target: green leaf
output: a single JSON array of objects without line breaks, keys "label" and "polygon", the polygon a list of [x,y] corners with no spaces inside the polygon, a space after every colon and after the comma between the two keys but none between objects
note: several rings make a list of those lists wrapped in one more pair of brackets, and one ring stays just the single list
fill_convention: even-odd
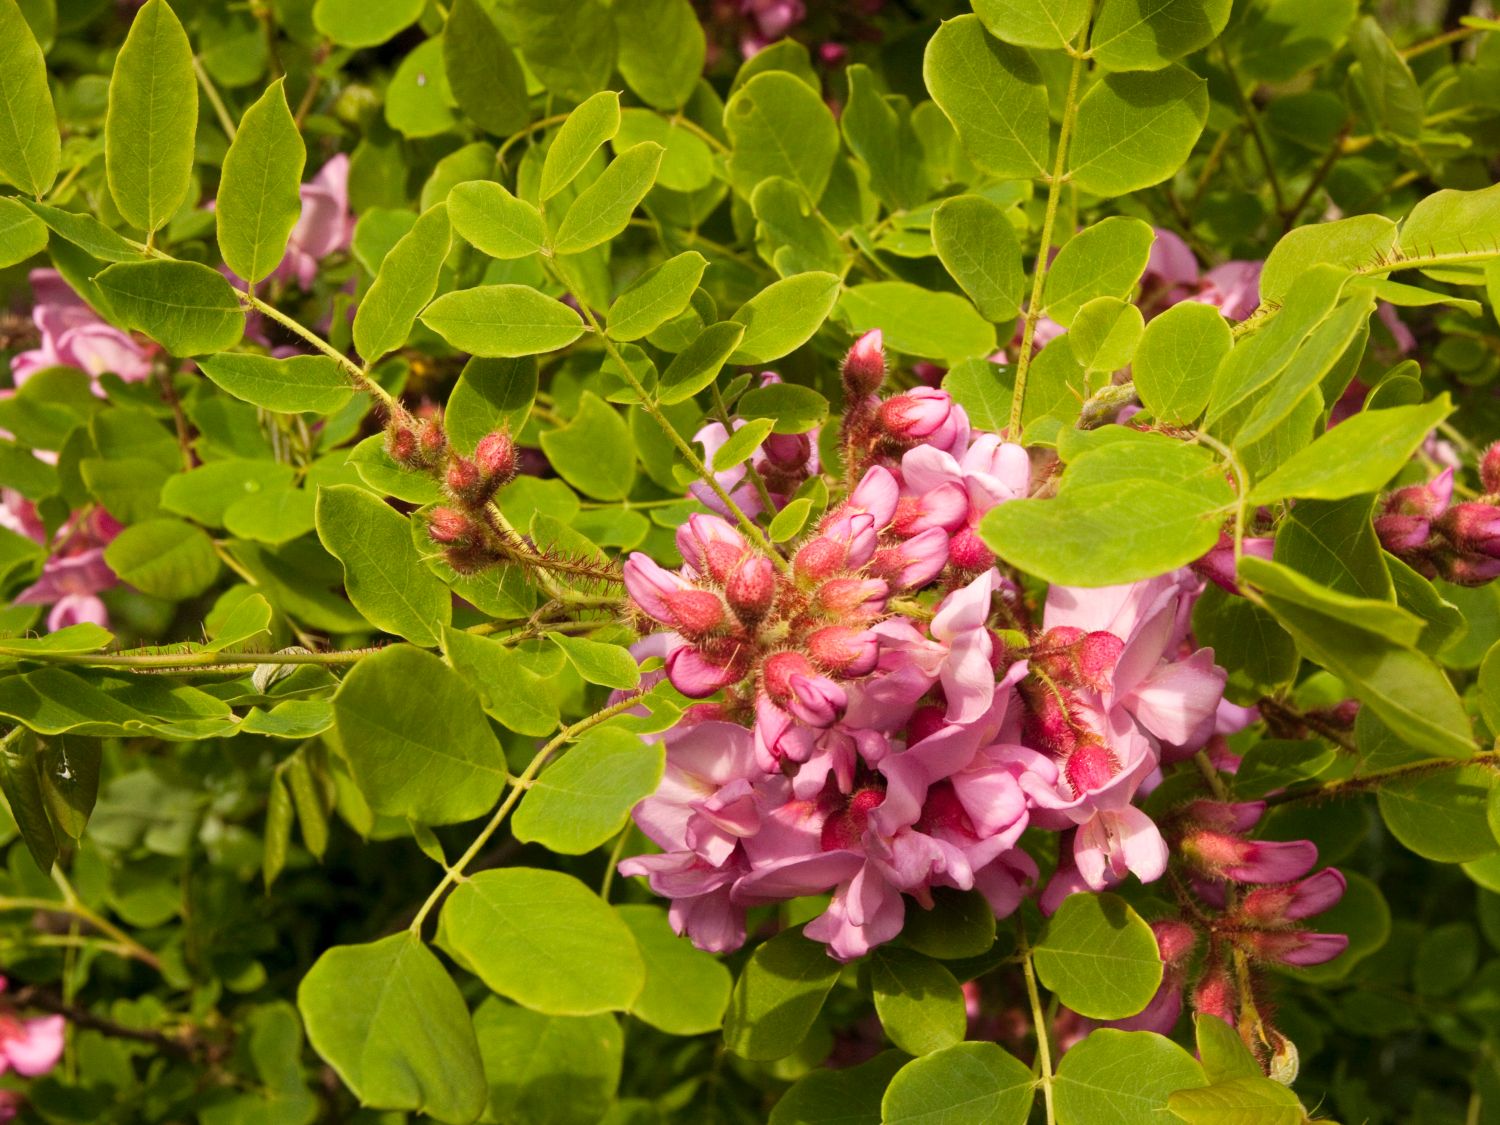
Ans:
[{"label": "green leaf", "polygon": [[1157,417],[1168,422],[1191,424],[1204,412],[1213,388],[1215,370],[1232,348],[1232,332],[1216,308],[1196,302],[1180,302],[1148,323],[1132,362],[1132,379],[1143,404]]},{"label": "green leaf", "polygon": [[382,44],[413,23],[421,15],[423,0],[317,0],[312,9],[313,22],[318,31],[340,46],[354,48],[371,47]]},{"label": "green leaf", "polygon": [[444,648],[452,665],[480,695],[485,711],[508,729],[527,736],[542,737],[555,732],[560,720],[557,698],[550,685],[532,669],[521,655],[495,640],[449,628],[444,628]]},{"label": "green leaf", "polygon": [[1488,650],[1480,666],[1477,683],[1481,714],[1492,732],[1500,732],[1500,640]]},{"label": "green leaf", "polygon": [[473,1121],[486,1105],[486,1086],[474,1030],[462,997],[434,955],[412,934],[404,931],[370,944],[335,946],[323,952],[298,987],[297,1002],[312,1046],[365,1105],[386,1109],[421,1111],[447,1123]]},{"label": "green leaf", "polygon": [[1476,191],[1442,190],[1422,198],[1402,223],[1398,248],[1402,257],[1409,260],[1399,268],[1419,265],[1432,278],[1464,284],[1483,284],[1483,276],[1476,266],[1465,264],[1493,258],[1500,249],[1500,184]]},{"label": "green leaf", "polygon": [[983,956],[990,951],[996,941],[996,921],[993,910],[979,891],[960,892],[952,888],[937,887],[932,890],[934,905],[932,909],[908,911],[902,935],[903,941],[918,952],[944,960]]},{"label": "green leaf", "polygon": [[1239,1077],[1261,1077],[1263,1073],[1259,1064],[1235,1029],[1218,1016],[1200,1012],[1194,1015],[1195,1037],[1200,1061],[1209,1082],[1219,1082]]},{"label": "green leaf", "polygon": [[814,207],[800,187],[781,177],[773,177],[760,181],[751,196],[751,207],[756,223],[757,252],[783,277],[810,270],[842,273],[849,255],[829,221]]},{"label": "green leaf", "polygon": [[342,409],[353,396],[354,390],[340,364],[331,357],[320,355],[295,356],[279,359],[253,354],[223,353],[199,359],[198,366],[219,387],[237,398],[269,410],[286,413],[307,412],[330,414]]},{"label": "green leaf", "polygon": [[605,90],[593,95],[573,110],[562,124],[547,150],[541,173],[539,197],[542,202],[549,200],[574,180],[600,147],[615,136],[621,121],[618,93]]},{"label": "green leaf", "polygon": [[537,363],[531,356],[497,359],[479,357],[468,360],[450,396],[444,418],[450,439],[462,449],[473,449],[486,434],[505,427],[516,433],[524,425],[533,404],[538,384]]},{"label": "green leaf", "polygon": [[992,1042],[972,1042],[953,1045],[905,1064],[892,1079],[882,1100],[882,1125],[1024,1125],[1029,1116],[1036,1086],[1030,1069]]},{"label": "green leaf", "polygon": [[1315,265],[1330,264],[1357,271],[1375,266],[1392,258],[1397,245],[1397,227],[1393,221],[1380,214],[1368,214],[1295,228],[1280,239],[1267,256],[1260,279],[1260,296],[1263,301],[1282,303],[1298,276]]},{"label": "green leaf", "polygon": [[883,329],[885,346],[899,352],[938,359],[957,359],[989,355],[996,348],[994,327],[976,312],[971,302],[955,294],[933,291],[905,282],[867,282],[845,289],[838,306],[855,334],[861,334],[876,327]]},{"label": "green leaf", "polygon": [[1290,1088],[1262,1075],[1231,1078],[1209,1086],[1179,1091],[1168,1096],[1168,1109],[1188,1125],[1304,1125],[1308,1118],[1296,1095]]},{"label": "green leaf", "polygon": [[76,842],[81,839],[96,802],[99,786],[102,749],[99,740],[77,736],[59,735],[41,744],[36,764],[43,798],[54,827]]},{"label": "green leaf", "polygon": [[456,185],[447,197],[448,212],[455,231],[478,250],[494,259],[507,260],[527,257],[540,251],[546,238],[541,216],[533,205],[512,195],[505,187],[492,181],[475,180]]},{"label": "green leaf", "polygon": [[707,259],[694,251],[687,251],[674,257],[644,273],[623,290],[611,305],[607,315],[607,334],[616,341],[632,341],[644,337],[685,310],[707,267]]},{"label": "green leaf", "polygon": [[1094,22],[1089,41],[1089,52],[1101,68],[1114,71],[1154,70],[1209,44],[1223,31],[1230,14],[1231,0],[1103,0]]},{"label": "green leaf", "polygon": [[619,42],[618,68],[630,88],[648,104],[663,111],[675,110],[684,105],[691,96],[703,71],[706,49],[704,30],[689,0],[636,0],[632,3],[612,6],[611,12]]},{"label": "green leaf", "polygon": [[812,504],[810,499],[803,497],[792,500],[773,518],[767,530],[772,542],[779,543],[787,542],[800,533],[811,513]]},{"label": "green leaf", "polygon": [[150,0],[138,10],[117,56],[110,84],[105,124],[106,168],[109,189],[121,215],[135,227],[150,232],[158,230],[177,211],[190,192],[198,111],[198,93],[189,41],[179,20],[165,0]]},{"label": "green leaf", "polygon": [[483,980],[490,989],[531,1009],[551,1015],[584,1015],[630,1008],[645,987],[645,965],[630,930],[612,908],[579,881],[560,872],[518,867],[482,871],[456,887],[442,908],[438,944]]},{"label": "green leaf", "polygon": [[636,472],[635,446],[627,425],[617,412],[591,392],[585,392],[574,417],[562,428],[543,431],[540,444],[553,467],[570,484],[591,497],[603,500],[618,500],[628,495],[634,483]]},{"label": "green leaf", "polygon": [[370,365],[405,342],[417,317],[432,299],[437,287],[439,272],[450,250],[451,232],[446,205],[440,202],[421,215],[412,230],[400,239],[383,260],[378,274],[358,306],[353,324],[353,340],[360,355]]},{"label": "green leaf", "polygon": [[1008,424],[1013,387],[1013,381],[1007,370],[984,359],[968,359],[953,365],[943,380],[943,387],[968,414],[974,427],[998,432],[1004,430]]},{"label": "green leaf", "polygon": [[1129,365],[1143,333],[1144,319],[1138,308],[1117,297],[1096,297],[1080,308],[1066,337],[1078,362],[1089,372],[1111,373]]},{"label": "green leaf", "polygon": [[997,38],[1017,46],[1056,49],[1071,47],[1080,31],[1088,20],[1090,11],[1088,0],[973,0],[973,10]]},{"label": "green leaf", "polygon": [[376,628],[398,635],[420,645],[437,645],[439,627],[451,621],[451,595],[446,585],[425,566],[412,540],[407,518],[365,489],[351,485],[320,486],[316,500],[316,530],[326,549],[343,565],[345,587],[351,602]]},{"label": "green leaf", "polygon": [[1072,1009],[1095,1019],[1121,1019],[1143,1011],[1162,982],[1163,964],[1150,926],[1119,896],[1104,894],[1070,894],[1047,923],[1034,949],[1035,966],[1042,983]]},{"label": "green leaf", "polygon": [[659,144],[665,149],[656,179],[657,186],[677,192],[699,192],[713,184],[718,176],[719,168],[714,152],[700,134],[690,131],[686,118],[666,117],[647,109],[633,107],[622,110],[620,127],[614,139],[613,147],[618,152],[649,142]]},{"label": "green leaf", "polygon": [[127,527],[105,549],[105,561],[123,581],[152,596],[178,601],[193,597],[207,590],[218,577],[220,564],[209,537],[200,529],[178,519],[153,519]]},{"label": "green leaf", "polygon": [[211,462],[169,477],[161,490],[161,504],[164,509],[187,517],[206,526],[222,526],[224,511],[238,500],[261,491],[289,487],[295,477],[291,466],[276,462],[236,459]]},{"label": "green leaf", "polygon": [[227,281],[216,271],[199,263],[159,260],[112,264],[96,277],[96,283],[109,300],[111,312],[123,327],[146,333],[174,355],[187,356],[227,350],[237,344],[243,334],[245,319],[238,297]]},{"label": "green leaf", "polygon": [[1103,197],[1119,196],[1163,181],[1185,163],[1206,122],[1209,102],[1205,81],[1180,65],[1174,63],[1163,70],[1109,74],[1085,94],[1078,107],[1076,130],[1068,156],[1069,174],[1081,189]]},{"label": "green leaf", "polygon": [[93,216],[62,210],[29,200],[19,201],[52,230],[93,257],[102,261],[117,262],[139,261],[144,247],[125,238]]},{"label": "green leaf", "polygon": [[489,1109],[483,1120],[518,1125],[597,1125],[613,1103],[621,1075],[624,1043],[616,1018],[606,1014],[582,1017],[548,1016],[487,997],[474,1012],[474,1025],[489,1087]]},{"label": "green leaf", "polygon": [[774,428],[775,422],[768,418],[759,418],[735,430],[731,437],[716,451],[709,467],[716,473],[736,467],[749,458],[761,445]]},{"label": "green leaf", "polygon": [[1109,217],[1084,230],[1064,244],[1047,272],[1043,300],[1047,316],[1066,326],[1070,325],[1078,310],[1087,302],[1101,296],[1128,298],[1145,269],[1156,234],[1148,224],[1133,218]]},{"label": "green leaf", "polygon": [[730,1050],[745,1059],[766,1061],[782,1058],[794,1052],[813,1024],[840,972],[840,965],[828,955],[825,945],[808,940],[799,928],[784,930],[755,949],[736,983],[725,1020],[724,1041]]},{"label": "green leaf", "polygon": [[1330,58],[1344,41],[1358,7],[1358,0],[1322,0],[1317,4],[1307,4],[1299,0],[1263,0],[1252,9],[1247,9],[1236,42],[1243,76],[1270,82],[1285,82],[1306,68]]},{"label": "green leaf", "polygon": [[0,180],[11,184],[26,193],[39,197],[48,192],[55,180],[61,157],[60,139],[43,53],[19,6],[12,0],[0,0],[0,98],[7,112],[0,116]]},{"label": "green leaf", "polygon": [[659,378],[658,399],[663,405],[673,405],[687,401],[714,381],[725,364],[737,350],[747,330],[744,324],[733,321],[710,324],[684,349],[675,357]]},{"label": "green leaf", "polygon": [[57,840],[41,788],[37,768],[38,739],[30,730],[20,727],[13,730],[0,744],[0,790],[29,853],[43,874],[50,873],[59,851]]},{"label": "green leaf", "polygon": [[114,643],[115,637],[109,630],[91,622],[83,622],[35,637],[10,637],[0,638],[0,653],[9,656],[23,656],[29,653],[87,653],[101,651]]},{"label": "green leaf", "polygon": [[1040,70],[1025,50],[1002,41],[987,33],[978,16],[965,15],[943,22],[929,41],[924,54],[923,76],[931,96],[955,127],[965,152],[976,167],[1000,179],[1039,178],[1048,174],[1050,143],[1047,93]]},{"label": "green leaf", "polygon": [[1456,768],[1395,778],[1382,784],[1377,794],[1380,813],[1393,836],[1410,850],[1427,859],[1445,863],[1461,863],[1476,860],[1500,850],[1487,815],[1496,781],[1492,771],[1483,766],[1469,765]]},{"label": "green leaf", "polygon": [[1150,434],[1154,440],[1118,440],[1079,456],[1068,467],[1056,498],[1015,500],[994,507],[981,522],[981,537],[997,554],[1018,567],[1054,583],[1085,586],[1111,585],[1158,575],[1196,559],[1213,546],[1234,497],[1217,462],[1207,450]]},{"label": "green leaf", "polygon": [[1177,1091],[1206,1085],[1202,1067],[1180,1046],[1152,1032],[1125,1032],[1107,1028],[1096,1030],[1066,1053],[1058,1067],[1054,1087],[1059,1122],[1108,1122],[1112,1125],[1161,1125],[1168,1098]]},{"label": "green leaf", "polygon": [[617,913],[633,933],[646,967],[646,985],[631,1007],[631,1013],[652,1026],[676,1036],[698,1035],[720,1028],[732,989],[732,976],[717,957],[694,948],[688,940],[674,933],[663,908],[651,905],[618,906]]},{"label": "green leaf", "polygon": [[850,149],[869,169],[872,190],[894,210],[915,208],[931,195],[922,146],[911,125],[908,107],[887,101],[878,88],[873,72],[863,64],[854,64],[846,69],[850,93],[840,116],[841,131]]},{"label": "green leaf", "polygon": [[1387,602],[1395,601],[1393,584],[1371,522],[1373,494],[1336,501],[1305,500],[1298,503],[1277,528],[1274,560],[1310,579],[1341,593]]},{"label": "green leaf", "polygon": [[494,358],[511,358],[556,351],[581,337],[585,326],[575,310],[525,284],[498,284],[450,292],[436,299],[421,316],[422,322],[459,350],[475,356]]},{"label": "green leaf", "polygon": [[793,384],[781,383],[752,389],[741,396],[736,406],[738,415],[744,419],[769,418],[774,420],[773,433],[805,433],[821,424],[829,414],[829,403],[825,397],[812,389]]},{"label": "green leaf", "polygon": [[285,253],[288,239],[301,213],[300,183],[306,155],[302,139],[286,102],[282,79],[277,79],[245,113],[223,163],[222,177],[216,204],[218,243],[225,262],[239,277],[253,286],[274,271]]},{"label": "green leaf", "polygon": [[792,1085],[771,1110],[769,1125],[879,1125],[881,1118],[881,1100],[890,1079],[907,1060],[900,1051],[887,1050],[865,1063],[841,1069],[815,1068]]},{"label": "green leaf", "polygon": [[559,254],[578,253],[608,241],[624,230],[636,208],[654,184],[665,148],[652,142],[643,142],[618,155],[605,169],[595,181],[582,191],[569,207],[558,229],[553,248]]},{"label": "green leaf", "polygon": [[660,742],[644,743],[637,735],[610,726],[586,732],[566,755],[543,770],[518,806],[512,824],[515,837],[522,842],[536,842],[558,854],[583,855],[613,838],[627,822],[630,810],[642,799],[652,794],[661,780],[664,764],[664,750]]},{"label": "green leaf", "polygon": [[390,79],[384,95],[384,117],[387,124],[405,137],[415,139],[436,136],[452,130],[457,123],[456,104],[449,87],[443,64],[443,41],[441,36],[422,41],[403,58]]},{"label": "green leaf", "polygon": [[512,0],[510,6],[512,24],[529,68],[546,91],[576,100],[587,98],[608,85],[615,67],[617,43],[609,8],[597,0]]},{"label": "green leaf", "polygon": [[549,633],[546,637],[560,648],[580,675],[588,682],[620,690],[633,690],[640,684],[639,666],[628,650],[619,645],[607,644],[581,637],[575,637],[560,633]]},{"label": "green leaf", "polygon": [[1410,67],[1374,18],[1366,16],[1355,23],[1350,41],[1356,61],[1350,72],[1353,89],[1378,135],[1410,143],[1419,139],[1425,122],[1426,110],[1423,93]]},{"label": "green leaf", "polygon": [[1478,933],[1470,922],[1454,922],[1437,926],[1422,935],[1413,967],[1413,980],[1419,995],[1425,997],[1439,997],[1452,994],[1468,981],[1478,966],[1480,953]]},{"label": "green leaf", "polygon": [[934,211],[932,231],[933,243],[944,266],[986,319],[1000,322],[1012,320],[1019,311],[1025,286],[1019,241],[1014,227],[1002,209],[981,195],[965,195],[947,199]]},{"label": "green leaf", "polygon": [[807,272],[780,280],[763,289],[740,307],[731,319],[745,327],[744,335],[728,361],[738,364],[762,364],[784,357],[811,339],[833,308],[839,294],[841,280],[835,275],[822,272]]},{"label": "green leaf", "polygon": [[967,1023],[962,990],[951,972],[938,962],[913,951],[883,946],[871,958],[869,970],[874,1003],[886,1035],[897,1047],[914,1056],[929,1054],[963,1041]]},{"label": "green leaf", "polygon": [[[343,680],[333,700],[339,741],[356,783],[374,811],[430,824],[453,823],[474,818],[491,809],[508,779],[504,756],[472,688],[437,657],[406,645],[393,645],[359,661]],[[409,690],[416,682],[423,686],[418,694]]]},{"label": "green leaf", "polygon": [[731,95],[724,112],[724,126],[732,146],[727,169],[731,181],[740,193],[748,197],[761,181],[778,175],[800,186],[810,200],[819,201],[827,185],[840,144],[839,128],[819,94],[786,71],[769,71],[757,74]]},{"label": "green leaf", "polygon": [[531,121],[530,107],[523,70],[514,52],[480,0],[456,0],[451,7],[442,38],[444,67],[454,99],[463,113],[487,132],[497,136],[511,136]]},{"label": "green leaf", "polygon": [[1351,691],[1403,738],[1435,756],[1466,759],[1476,751],[1469,722],[1449,680],[1429,658],[1410,647],[1423,626],[1419,620],[1389,604],[1336,593],[1271,562],[1249,557],[1240,560],[1239,577],[1262,590],[1265,604],[1296,641],[1302,654],[1342,678]]}]

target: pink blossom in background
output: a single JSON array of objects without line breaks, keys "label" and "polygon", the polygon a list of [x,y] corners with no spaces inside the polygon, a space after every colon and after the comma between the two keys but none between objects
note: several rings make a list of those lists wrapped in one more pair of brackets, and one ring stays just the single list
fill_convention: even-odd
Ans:
[{"label": "pink blossom in background", "polygon": [[286,254],[273,275],[277,280],[294,281],[304,290],[311,290],[321,262],[324,258],[347,249],[351,245],[355,222],[349,209],[348,192],[349,157],[340,152],[330,159],[310,182],[303,184],[300,190],[302,211],[290,237]]},{"label": "pink blossom in background", "polygon": [[0,525],[51,550],[39,579],[12,598],[14,604],[51,606],[46,627],[50,631],[85,622],[109,626],[108,610],[97,595],[117,585],[119,580],[104,559],[104,547],[118,535],[122,526],[101,508],[94,508],[82,517],[76,516],[61,527],[50,543],[31,503],[10,489],[0,490]]},{"label": "pink blossom in background", "polygon": [[37,348],[19,353],[11,359],[12,379],[18,387],[38,371],[59,366],[76,368],[95,378],[104,373],[113,373],[128,382],[138,382],[150,377],[155,345],[144,345],[100,319],[54,269],[37,269],[30,276],[35,301],[32,316],[42,340]]}]

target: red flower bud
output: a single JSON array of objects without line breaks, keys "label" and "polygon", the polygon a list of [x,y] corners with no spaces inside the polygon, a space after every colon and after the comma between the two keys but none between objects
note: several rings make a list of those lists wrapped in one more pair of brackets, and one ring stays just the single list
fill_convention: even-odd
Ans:
[{"label": "red flower bud", "polygon": [[1237,996],[1234,984],[1228,972],[1220,965],[1214,965],[1205,971],[1192,994],[1193,1007],[1198,1012],[1216,1016],[1232,1026],[1236,1025]]},{"label": "red flower bud", "polygon": [[493,496],[494,488],[475,462],[464,457],[452,456],[445,474],[447,490],[455,500],[467,507],[481,507]]},{"label": "red flower bud", "polygon": [[883,332],[879,329],[874,329],[861,336],[846,355],[842,369],[843,380],[852,397],[874,394],[884,381],[886,370],[886,361],[883,349]]},{"label": "red flower bud", "polygon": [[718,628],[724,621],[725,613],[724,605],[718,595],[710,591],[689,588],[664,592],[660,597],[675,622],[678,631],[687,637],[695,637],[707,634]]},{"label": "red flower bud", "polygon": [[436,542],[446,545],[470,545],[475,541],[477,529],[467,516],[456,510],[445,507],[439,507],[432,510],[428,518],[428,529],[430,537]]},{"label": "red flower bud", "polygon": [[441,420],[437,418],[426,418],[420,423],[417,432],[417,443],[425,464],[436,465],[447,451],[447,436]]},{"label": "red flower bud", "polygon": [[760,555],[750,555],[743,559],[730,574],[725,585],[725,596],[736,616],[747,625],[752,625],[762,619],[771,608],[775,598],[775,571],[770,559]]},{"label": "red flower bud", "polygon": [[1113,633],[1102,631],[1087,633],[1074,626],[1060,626],[1047,631],[1039,640],[1033,650],[1031,661],[1055,681],[1102,691],[1109,687],[1110,675],[1124,647],[1124,642]]},{"label": "red flower bud", "polygon": [[1191,955],[1197,943],[1197,931],[1190,925],[1177,919],[1169,919],[1151,923],[1151,928],[1156,938],[1162,962],[1169,968],[1177,968],[1184,964]]},{"label": "red flower bud", "polygon": [[1073,751],[1068,755],[1063,767],[1063,774],[1073,794],[1079,796],[1102,789],[1120,772],[1119,760],[1108,747],[1101,742],[1090,740],[1080,740]]},{"label": "red flower bud", "polygon": [[495,489],[512,480],[517,470],[517,453],[515,445],[508,432],[502,429],[491,433],[481,439],[475,449],[474,460],[481,471]]},{"label": "red flower bud", "polygon": [[852,678],[867,674],[874,669],[879,653],[878,639],[873,633],[844,626],[830,626],[813,632],[807,639],[807,651],[814,662],[833,675]]},{"label": "red flower bud", "polygon": [[419,454],[417,436],[409,424],[393,420],[385,432],[385,448],[392,461],[404,468],[411,469],[423,467]]},{"label": "red flower bud", "polygon": [[1496,442],[1487,449],[1480,460],[1479,471],[1482,487],[1487,494],[1500,494],[1500,442]]},{"label": "red flower bud", "polygon": [[1481,502],[1464,502],[1451,507],[1436,521],[1436,525],[1449,539],[1461,554],[1500,558],[1500,508]]},{"label": "red flower bud", "polygon": [[949,562],[961,571],[976,573],[984,571],[995,565],[996,557],[972,528],[963,527],[951,536],[949,543]]}]

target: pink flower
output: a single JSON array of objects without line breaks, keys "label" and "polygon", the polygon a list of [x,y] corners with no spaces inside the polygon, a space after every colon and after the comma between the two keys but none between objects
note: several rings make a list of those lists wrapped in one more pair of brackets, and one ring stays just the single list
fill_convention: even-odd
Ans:
[{"label": "pink flower", "polygon": [[73,291],[55,270],[43,269],[33,271],[30,278],[36,301],[32,316],[41,336],[40,347],[15,355],[11,361],[12,378],[18,387],[39,370],[58,366],[73,367],[95,378],[109,371],[127,382],[139,382],[150,376],[155,348],[139,344],[128,335],[104,322]]},{"label": "pink flower", "polygon": [[969,420],[962,407],[955,403],[947,392],[935,388],[919,387],[911,391],[886,399],[879,407],[878,416],[883,432],[896,441],[910,445],[922,442],[956,456],[962,454],[969,444],[970,429]]},{"label": "pink flower", "polygon": [[[104,548],[121,530],[120,524],[101,509],[94,509],[85,519],[74,518],[60,528],[39,579],[14,597],[15,604],[52,605],[47,624],[50,632],[85,621],[105,626],[109,624],[107,609],[96,595],[117,585],[119,580],[104,559]],[[8,497],[7,510],[12,520],[38,542],[44,542],[44,529],[34,525],[34,512],[29,516],[12,505]],[[19,501],[27,508],[30,503]]]},{"label": "pink flower", "polygon": [[341,152],[331,158],[311,181],[301,186],[301,214],[291,234],[286,253],[273,276],[282,281],[295,280],[303,290],[310,291],[313,287],[321,261],[331,255],[347,249],[351,244],[355,221],[349,209],[348,194],[349,157]]},{"label": "pink flower", "polygon": [[951,594],[939,605],[930,627],[933,638],[948,648],[938,671],[948,705],[947,720],[954,723],[973,722],[990,707],[995,695],[994,641],[988,628],[992,597],[998,588],[999,574],[989,569],[967,585]]},{"label": "pink flower", "polygon": [[[1222,533],[1218,542],[1212,549],[1191,565],[1194,572],[1208,579],[1230,594],[1239,594],[1236,578],[1236,566],[1232,537],[1227,533]],[[1270,560],[1274,551],[1274,537],[1247,537],[1242,540],[1242,550],[1245,555]]]},{"label": "pink flower", "polygon": [[50,1015],[27,1020],[6,1013],[0,1015],[0,1074],[11,1068],[25,1077],[36,1077],[52,1069],[61,1057],[64,1048],[65,1020],[62,1015]]}]

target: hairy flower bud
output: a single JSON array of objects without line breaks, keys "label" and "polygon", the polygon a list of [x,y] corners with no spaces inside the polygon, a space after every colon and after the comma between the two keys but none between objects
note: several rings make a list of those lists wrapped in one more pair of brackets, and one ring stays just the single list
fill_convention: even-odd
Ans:
[{"label": "hairy flower bud", "polygon": [[482,507],[493,494],[494,490],[476,463],[468,458],[453,456],[449,461],[444,480],[448,493],[459,503],[468,508]]},{"label": "hairy flower bud", "polygon": [[725,621],[725,607],[718,595],[710,591],[689,588],[664,592],[661,597],[678,632],[687,637],[703,636],[716,630]]},{"label": "hairy flower bud", "polygon": [[1245,894],[1238,904],[1237,917],[1248,924],[1260,927],[1277,927],[1321,913],[1337,904],[1344,894],[1347,884],[1346,879],[1337,869],[1328,868],[1295,883],[1257,887]]},{"label": "hairy flower bud", "polygon": [[447,436],[441,418],[424,418],[419,424],[417,431],[417,443],[424,465],[434,465],[440,463],[448,448]]},{"label": "hairy flower bud", "polygon": [[1479,471],[1481,482],[1485,493],[1493,495],[1500,494],[1500,442],[1496,442],[1487,448],[1480,460]]},{"label": "hairy flower bud", "polygon": [[488,434],[480,440],[475,449],[474,460],[489,484],[496,489],[513,479],[517,470],[517,453],[515,445],[508,432],[502,429]]},{"label": "hairy flower bud", "polygon": [[921,441],[959,457],[967,447],[970,431],[967,415],[952,399],[947,392],[937,389],[921,387],[885,400],[879,408],[878,417],[882,430],[888,438],[902,445],[914,445]]},{"label": "hairy flower bud", "polygon": [[1236,1025],[1237,1005],[1237,993],[1229,972],[1221,965],[1215,964],[1205,971],[1193,991],[1192,1002],[1195,1011],[1216,1016],[1232,1026]]},{"label": "hairy flower bud", "polygon": [[861,336],[851,348],[843,361],[842,372],[845,385],[851,397],[874,394],[884,381],[886,370],[886,360],[883,348],[883,332],[879,329],[874,329]]},{"label": "hairy flower bud", "polygon": [[1273,931],[1250,931],[1237,936],[1236,943],[1254,959],[1294,966],[1310,966],[1324,963],[1337,957],[1347,948],[1349,941],[1347,935],[1277,930]]},{"label": "hairy flower bud", "polygon": [[866,675],[874,669],[879,653],[878,639],[873,633],[844,626],[830,626],[813,632],[807,639],[807,651],[813,662],[835,676],[850,678]]},{"label": "hairy flower bud", "polygon": [[446,545],[466,546],[475,543],[477,536],[477,529],[467,516],[451,508],[439,507],[432,510],[428,517],[428,525],[429,535],[435,542]]},{"label": "hairy flower bud", "polygon": [[1244,883],[1280,883],[1295,880],[1306,874],[1317,861],[1317,847],[1310,841],[1252,841],[1233,834],[1200,829],[1186,833],[1181,841],[1181,852],[1190,864],[1206,876]]},{"label": "hairy flower bud", "polygon": [[948,555],[949,561],[955,568],[968,573],[976,573],[984,571],[995,565],[996,556],[980,538],[975,530],[969,527],[962,527],[950,537]]},{"label": "hairy flower bud", "polygon": [[771,609],[775,596],[775,571],[770,559],[760,555],[749,555],[744,558],[730,574],[725,584],[725,597],[736,616],[748,626],[760,621]]},{"label": "hairy flower bud", "polygon": [[403,468],[414,469],[423,467],[418,445],[417,435],[408,420],[392,420],[385,430],[385,448],[392,461]]},{"label": "hairy flower bud", "polygon": [[1110,675],[1124,648],[1124,642],[1114,634],[1106,631],[1085,632],[1074,626],[1059,626],[1045,632],[1032,649],[1031,664],[1055,681],[1102,691],[1109,686]]},{"label": "hairy flower bud", "polygon": [[1500,558],[1500,508],[1481,502],[1464,502],[1451,507],[1436,521],[1436,525],[1461,554]]},{"label": "hairy flower bud", "polygon": [[1430,519],[1424,516],[1400,513],[1389,513],[1375,518],[1374,529],[1383,548],[1393,554],[1403,558],[1425,549],[1431,539],[1432,531]]},{"label": "hairy flower bud", "polygon": [[1195,948],[1197,941],[1197,931],[1188,923],[1175,919],[1168,919],[1151,923],[1151,928],[1156,939],[1163,963],[1169,968],[1178,968],[1185,964]]},{"label": "hairy flower bud", "polygon": [[883,614],[890,587],[885,580],[845,577],[827,579],[814,592],[814,604],[826,615],[837,618],[873,618]]}]

